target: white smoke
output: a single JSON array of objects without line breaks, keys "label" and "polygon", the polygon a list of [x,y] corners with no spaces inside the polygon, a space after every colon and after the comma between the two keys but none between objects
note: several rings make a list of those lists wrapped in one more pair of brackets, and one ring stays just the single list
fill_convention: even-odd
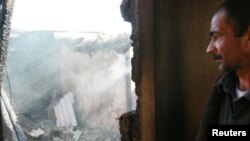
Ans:
[{"label": "white smoke", "polygon": [[68,90],[69,91],[73,91],[79,104],[81,110],[84,114],[84,119],[89,126],[97,127],[101,125],[103,126],[110,127],[114,122],[122,113],[126,112],[126,86],[125,77],[128,72],[125,65],[125,56],[117,53],[115,50],[103,49],[105,50],[98,51],[91,55],[86,54],[77,52],[72,52],[65,54],[62,58],[61,69],[61,76],[63,89],[66,94]]}]

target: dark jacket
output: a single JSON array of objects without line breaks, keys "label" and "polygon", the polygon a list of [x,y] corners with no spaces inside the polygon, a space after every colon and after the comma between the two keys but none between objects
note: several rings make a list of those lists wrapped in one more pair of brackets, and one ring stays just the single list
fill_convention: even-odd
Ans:
[{"label": "dark jacket", "polygon": [[[235,101],[236,91],[236,86],[238,82],[238,78],[237,77],[233,71],[228,71],[226,72],[225,72],[221,75],[219,77],[215,83],[214,88],[206,106],[205,112],[201,121],[199,129],[197,136],[197,141],[207,141],[208,135],[207,136],[208,130],[208,125],[229,124],[250,124],[250,97],[249,99],[250,94],[248,94],[245,97]],[[237,105],[241,105],[240,111],[237,118],[236,116],[234,119],[235,113],[235,106],[237,109]],[[223,111],[222,113],[219,111]],[[241,104],[236,104],[239,103]],[[229,106],[224,106],[227,105]]]}]

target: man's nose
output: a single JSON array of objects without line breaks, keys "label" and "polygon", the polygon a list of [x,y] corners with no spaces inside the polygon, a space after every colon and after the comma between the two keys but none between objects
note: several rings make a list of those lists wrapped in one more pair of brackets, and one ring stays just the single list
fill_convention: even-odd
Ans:
[{"label": "man's nose", "polygon": [[210,54],[215,53],[216,52],[216,48],[215,48],[212,40],[211,40],[206,50],[207,53]]}]

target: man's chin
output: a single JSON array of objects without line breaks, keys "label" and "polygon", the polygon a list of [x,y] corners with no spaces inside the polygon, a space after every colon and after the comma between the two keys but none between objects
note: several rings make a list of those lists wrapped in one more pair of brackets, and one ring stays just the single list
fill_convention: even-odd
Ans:
[{"label": "man's chin", "polygon": [[224,71],[225,69],[224,65],[220,64],[218,67],[218,68],[220,71]]},{"label": "man's chin", "polygon": [[219,65],[219,70],[222,71],[230,71],[235,70],[235,68],[229,67],[222,64]]}]

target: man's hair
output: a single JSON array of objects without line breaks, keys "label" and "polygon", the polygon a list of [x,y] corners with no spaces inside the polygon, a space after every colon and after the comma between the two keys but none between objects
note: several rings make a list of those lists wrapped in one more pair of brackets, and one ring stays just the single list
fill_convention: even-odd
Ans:
[{"label": "man's hair", "polygon": [[225,10],[225,11],[227,14],[227,22],[230,22],[234,27],[234,31],[235,37],[240,37],[244,35],[244,34],[247,30],[250,25],[250,0],[227,0],[221,4],[215,12],[215,14],[220,11]]}]

